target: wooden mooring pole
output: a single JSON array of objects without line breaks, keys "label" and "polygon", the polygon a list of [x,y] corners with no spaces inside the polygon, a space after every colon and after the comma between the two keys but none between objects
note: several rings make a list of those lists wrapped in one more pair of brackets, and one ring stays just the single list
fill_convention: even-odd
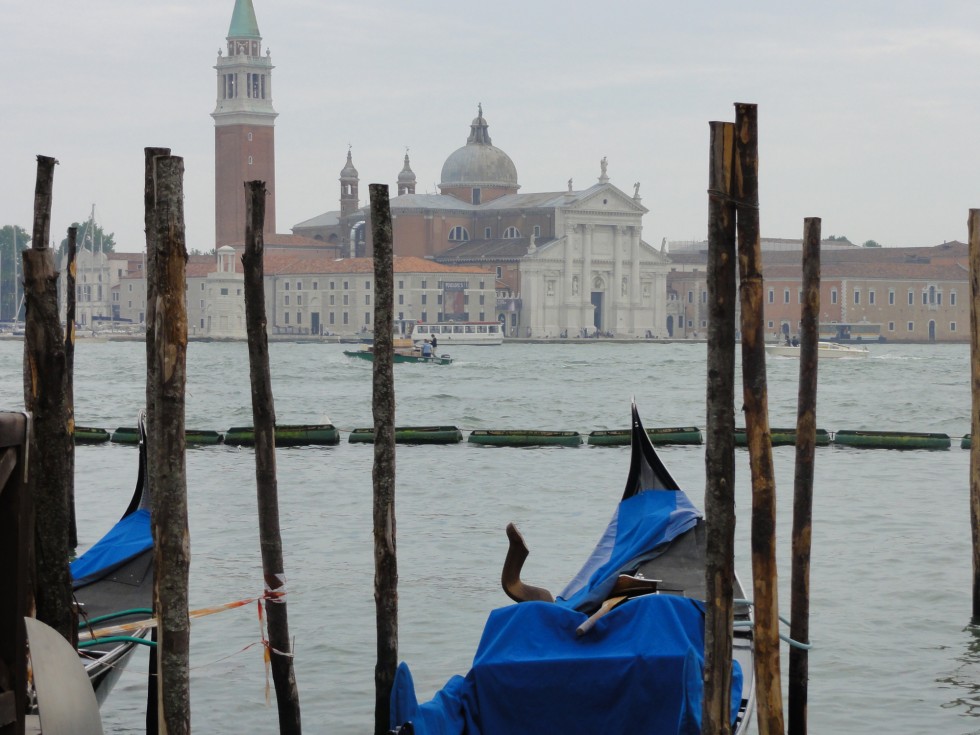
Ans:
[{"label": "wooden mooring pole", "polygon": [[973,575],[972,598],[972,619],[974,624],[980,624],[980,209],[970,209],[968,222],[969,236],[970,289],[971,303],[971,393],[972,398],[970,466],[970,506],[972,537],[972,565]]},{"label": "wooden mooring pole", "polygon": [[[813,483],[816,440],[816,413],[820,300],[820,258],[821,218],[805,218],[802,263],[803,302],[801,312],[798,411],[795,460],[792,544],[791,609],[790,638],[803,643],[809,642],[809,605]],[[808,671],[808,651],[794,647],[789,652],[788,697],[788,735],[807,735]]]},{"label": "wooden mooring pole", "polygon": [[67,464],[67,490],[69,506],[69,548],[74,549],[78,546],[75,504],[74,479],[75,456],[74,447],[74,436],[75,430],[73,392],[73,371],[75,347],[75,337],[77,256],[77,227],[68,227],[65,279],[65,305],[66,309],[65,338],[66,374],[65,381],[66,409],[68,413],[68,426],[69,438]]},{"label": "wooden mooring pole", "polygon": [[758,730],[760,735],[781,735],[784,731],[780,677],[778,597],[775,535],[776,519],[776,497],[769,422],[765,356],[764,285],[762,269],[758,195],[758,134],[757,105],[736,103],[736,156],[734,193],[737,201],[737,225],[740,284],[743,401],[752,484],[752,520],[751,537],[753,577],[755,662]]},{"label": "wooden mooring pole", "polygon": [[75,642],[77,635],[72,608],[69,562],[69,508],[68,495],[69,414],[66,408],[66,366],[65,347],[58,309],[57,273],[53,250],[48,248],[55,158],[38,156],[32,240],[31,248],[23,252],[23,267],[25,302],[24,380],[25,408],[34,416],[29,455],[29,488],[34,510],[35,540],[35,583],[36,617],[56,630],[69,641]]},{"label": "wooden mooring pole", "polygon": [[155,611],[160,622],[158,646],[158,730],[169,735],[187,735],[190,731],[189,664],[190,621],[188,599],[190,548],[188,524],[185,443],[185,405],[187,326],[185,291],[187,258],[183,206],[183,158],[172,156],[153,157],[153,211],[147,239],[148,282],[147,315],[147,469],[152,501],[152,526],[155,549]]},{"label": "wooden mooring pole", "polygon": [[299,735],[301,728],[299,697],[293,662],[293,654],[288,625],[285,575],[279,517],[278,494],[275,447],[275,412],[268,344],[263,265],[264,243],[263,233],[267,192],[263,181],[245,182],[246,202],[245,250],[242,256],[253,419],[255,438],[255,463],[260,544],[265,588],[265,604],[269,654],[277,700],[280,732],[284,735]]},{"label": "wooden mooring pole", "polygon": [[730,701],[732,666],[735,507],[734,491],[735,469],[734,442],[735,423],[734,414],[736,280],[736,211],[731,199],[731,182],[734,159],[734,123],[710,122],[710,133],[708,252],[707,280],[709,316],[707,350],[707,391],[705,515],[707,520],[706,589],[705,654],[702,732],[726,735],[731,732]]},{"label": "wooden mooring pole", "polygon": [[377,661],[375,671],[376,698],[374,735],[385,735],[389,730],[391,690],[397,666],[398,644],[398,614],[395,497],[396,460],[395,443],[395,398],[393,372],[393,240],[388,186],[372,183],[369,187],[374,253],[375,287],[373,384],[374,448],[373,485],[373,515],[375,571],[374,590],[377,620]]}]

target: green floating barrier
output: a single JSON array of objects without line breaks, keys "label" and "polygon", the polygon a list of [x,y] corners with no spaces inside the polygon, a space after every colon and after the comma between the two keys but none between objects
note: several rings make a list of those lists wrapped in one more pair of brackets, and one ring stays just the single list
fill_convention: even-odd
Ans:
[{"label": "green floating barrier", "polygon": [[[200,445],[211,445],[220,444],[223,440],[223,435],[217,431],[207,430],[186,429],[185,432],[185,440],[187,444]],[[132,444],[139,444],[139,433],[137,427],[118,427],[111,435],[111,441],[115,443]],[[76,434],[80,430],[76,428]]]},{"label": "green floating barrier", "polygon": [[935,433],[874,431],[858,431],[842,430],[835,433],[833,443],[837,445],[864,448],[906,449],[949,449],[951,445],[951,439],[947,434]]},{"label": "green floating barrier", "polygon": [[222,443],[224,438],[220,432],[209,430],[186,430],[186,444],[205,445],[216,445]]},{"label": "green floating barrier", "polygon": [[[340,438],[339,430],[331,424],[319,425],[276,425],[275,430],[275,445],[280,447],[287,446],[320,445],[334,445],[339,444]],[[250,427],[234,427],[225,432],[224,440],[226,444],[242,446],[254,446],[255,442],[254,429]]]},{"label": "green floating barrier", "polygon": [[114,431],[112,433],[110,439],[112,443],[135,444],[139,444],[139,432],[137,427],[119,427]]},{"label": "green floating barrier", "polygon": [[[797,432],[795,428],[770,428],[771,446],[777,446],[796,445],[796,440]],[[828,446],[831,442],[830,434],[825,429],[816,429],[815,446]],[[746,429],[739,427],[735,429],[735,442],[736,446],[747,446],[748,442]]]},{"label": "green floating barrier", "polygon": [[577,446],[583,444],[583,439],[580,433],[576,431],[505,430],[474,430],[469,433],[468,442],[478,444],[497,446],[539,446],[546,445],[569,446]]},{"label": "green floating barrier", "polygon": [[971,434],[967,434],[962,437],[960,445],[962,449],[969,449],[972,447]]},{"label": "green floating barrier", "polygon": [[[395,427],[395,443],[412,444],[454,444],[462,441],[462,433],[460,429],[454,426],[422,426],[418,427]],[[358,428],[350,432],[349,443],[374,443],[374,428]]]},{"label": "green floating barrier", "polygon": [[[653,444],[678,444],[699,445],[703,443],[702,433],[698,427],[666,427],[645,429],[647,434]],[[604,430],[592,431],[588,436],[587,444],[597,446],[621,446],[630,444],[632,431],[629,429],[621,430]]]},{"label": "green floating barrier", "polygon": [[76,426],[74,432],[74,440],[75,444],[99,444],[109,442],[111,434],[106,430],[100,428]]}]

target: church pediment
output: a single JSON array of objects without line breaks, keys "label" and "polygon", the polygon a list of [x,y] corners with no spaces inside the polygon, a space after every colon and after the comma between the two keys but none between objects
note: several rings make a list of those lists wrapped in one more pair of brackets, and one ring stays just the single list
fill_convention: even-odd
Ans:
[{"label": "church pediment", "polygon": [[604,212],[642,215],[649,211],[638,201],[613,185],[606,183],[581,193],[580,197],[565,209],[572,211]]}]

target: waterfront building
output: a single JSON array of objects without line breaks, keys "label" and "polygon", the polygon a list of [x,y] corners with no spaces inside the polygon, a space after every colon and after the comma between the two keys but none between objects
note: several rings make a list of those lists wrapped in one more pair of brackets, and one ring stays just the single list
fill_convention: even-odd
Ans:
[{"label": "waterfront building", "polygon": [[[510,336],[573,337],[599,332],[627,336],[664,335],[668,257],[642,241],[642,218],[648,211],[642,204],[637,183],[631,197],[609,181],[606,158],[601,161],[597,183],[577,191],[569,180],[567,190],[521,194],[516,167],[506,152],[492,144],[488,123],[480,105],[465,145],[452,152],[443,164],[438,194],[418,194],[415,190],[416,179],[407,152],[398,179],[398,195],[390,199],[395,254],[425,258],[447,265],[479,266],[494,272],[500,297],[493,316],[504,323]],[[345,253],[371,255],[370,207],[355,208],[359,179],[350,150],[340,176],[340,211],[321,214],[294,227],[292,232],[327,242],[338,242]]]},{"label": "waterfront building", "polygon": [[[862,323],[880,326],[880,336],[891,342],[964,342],[969,340],[969,257],[967,244],[953,241],[932,247],[893,248],[831,247],[821,253],[820,323]],[[764,300],[765,328],[771,339],[782,339],[799,333],[802,293],[801,241],[797,240],[796,251],[786,248],[763,250]],[[703,336],[707,325],[707,291],[705,277],[708,249],[703,249],[671,254],[672,271],[668,279],[671,295],[668,308],[678,324],[686,326],[674,336],[692,336],[695,329]]]},{"label": "waterfront building", "polygon": [[[144,263],[143,253],[115,253],[84,246],[76,250],[76,324],[89,329],[107,327],[117,322],[140,324],[143,320],[143,313],[138,300],[135,308],[127,305],[132,301],[129,288],[133,281],[142,278]],[[58,279],[61,318],[63,322],[66,317],[66,304],[65,291],[68,279],[64,277]],[[62,274],[67,274],[67,254],[62,254],[59,267]]]}]

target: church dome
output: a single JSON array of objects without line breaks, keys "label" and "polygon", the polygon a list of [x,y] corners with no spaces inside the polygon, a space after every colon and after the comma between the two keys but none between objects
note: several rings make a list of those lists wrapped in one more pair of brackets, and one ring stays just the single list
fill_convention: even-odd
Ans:
[{"label": "church dome", "polygon": [[487,121],[482,117],[482,104],[478,110],[478,116],[471,122],[471,132],[466,144],[452,153],[445,162],[442,170],[440,187],[493,187],[518,188],[518,183],[516,167],[510,158],[505,152],[491,144]]},{"label": "church dome", "polygon": [[347,156],[346,164],[340,173],[341,180],[350,179],[358,179],[358,172],[352,162],[352,155],[349,149]]}]

